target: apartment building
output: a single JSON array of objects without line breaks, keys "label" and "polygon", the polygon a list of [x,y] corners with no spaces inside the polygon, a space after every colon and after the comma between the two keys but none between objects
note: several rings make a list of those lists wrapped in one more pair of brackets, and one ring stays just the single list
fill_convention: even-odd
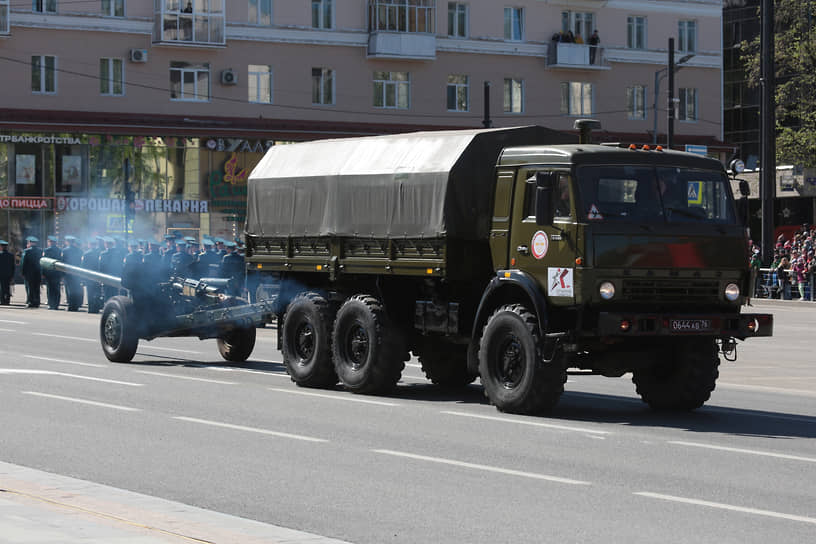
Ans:
[{"label": "apartment building", "polygon": [[[241,234],[247,175],[268,146],[301,140],[417,130],[482,127],[488,120],[492,126],[540,125],[571,132],[576,118],[591,117],[603,122],[599,140],[641,143],[666,142],[668,37],[675,39],[675,145],[704,144],[713,155],[731,153],[722,141],[722,3],[718,0],[472,0],[110,0],[0,0],[0,63],[4,76],[0,104],[0,236],[18,244],[26,235],[52,232],[92,234],[124,233],[150,238],[171,227],[220,237]],[[135,194],[132,205],[122,200],[129,189]]]}]

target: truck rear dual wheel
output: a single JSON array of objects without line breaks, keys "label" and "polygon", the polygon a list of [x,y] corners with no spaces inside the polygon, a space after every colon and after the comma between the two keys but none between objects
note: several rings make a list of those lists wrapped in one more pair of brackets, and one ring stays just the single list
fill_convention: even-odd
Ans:
[{"label": "truck rear dual wheel", "polygon": [[467,367],[467,345],[460,345],[429,338],[422,338],[414,349],[426,378],[435,384],[445,388],[455,388],[467,386],[476,379],[477,375],[469,371]]},{"label": "truck rear dual wheel", "polygon": [[497,409],[503,412],[523,414],[541,414],[549,411],[555,406],[563,392],[567,376],[565,366],[560,357],[543,363],[543,345],[535,315],[522,304],[504,305],[496,310],[486,323],[480,345],[479,356],[479,369],[486,396]]},{"label": "truck rear dual wheel", "polygon": [[367,394],[387,392],[395,387],[400,378],[408,353],[402,334],[391,322],[378,299],[369,295],[355,295],[347,300],[338,311],[332,336],[332,346],[334,366],[336,373],[345,388],[354,393]]},{"label": "truck rear dual wheel", "polygon": [[126,363],[131,361],[137,350],[139,337],[138,326],[134,304],[127,296],[114,296],[108,300],[104,307],[100,323],[100,338],[104,354],[112,362]]},{"label": "truck rear dual wheel", "polygon": [[713,338],[690,338],[678,343],[674,343],[665,349],[659,361],[649,367],[634,371],[632,380],[636,387],[636,391],[651,408],[657,410],[693,410],[702,406],[710,397],[715,388],[720,361],[717,352],[717,344]]},{"label": "truck rear dual wheel", "polygon": [[282,344],[281,348],[284,363],[293,382],[300,386],[307,387],[325,388],[334,386],[339,381],[332,362],[331,335],[334,314],[328,301],[318,293],[308,292],[296,296],[287,307],[282,326]]}]

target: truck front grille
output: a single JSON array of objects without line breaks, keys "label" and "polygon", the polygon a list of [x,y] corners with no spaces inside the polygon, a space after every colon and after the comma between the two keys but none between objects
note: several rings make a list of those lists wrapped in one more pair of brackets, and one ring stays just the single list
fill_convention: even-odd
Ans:
[{"label": "truck front grille", "polygon": [[706,300],[717,300],[719,296],[719,282],[715,280],[700,280],[673,278],[663,279],[647,279],[627,279],[623,281],[623,296],[625,300],[640,301],[680,302]]}]

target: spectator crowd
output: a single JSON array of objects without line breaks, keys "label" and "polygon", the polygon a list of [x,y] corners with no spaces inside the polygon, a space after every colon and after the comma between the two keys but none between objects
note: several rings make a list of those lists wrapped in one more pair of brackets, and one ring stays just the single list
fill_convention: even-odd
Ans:
[{"label": "spectator crowd", "polygon": [[776,240],[773,256],[773,260],[765,274],[760,271],[759,247],[753,246],[750,264],[755,290],[754,296],[768,296],[785,300],[791,300],[798,295],[798,299],[802,301],[812,298],[811,292],[816,272],[816,226],[804,224],[790,238],[781,233]]}]

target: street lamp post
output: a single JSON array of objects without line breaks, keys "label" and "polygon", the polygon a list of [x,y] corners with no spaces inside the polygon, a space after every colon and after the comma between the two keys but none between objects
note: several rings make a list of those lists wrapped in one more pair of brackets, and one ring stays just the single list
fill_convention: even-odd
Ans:
[{"label": "street lamp post", "polygon": [[[658,102],[660,81],[666,77],[669,68],[665,67],[655,72],[654,77],[654,90],[653,113],[653,144],[657,146],[658,140],[658,135],[657,137],[658,127],[657,106]],[[682,65],[686,63],[694,57],[694,54],[687,54],[674,63],[674,73],[675,73],[684,67]],[[673,107],[673,106],[670,102],[670,106]]]}]

